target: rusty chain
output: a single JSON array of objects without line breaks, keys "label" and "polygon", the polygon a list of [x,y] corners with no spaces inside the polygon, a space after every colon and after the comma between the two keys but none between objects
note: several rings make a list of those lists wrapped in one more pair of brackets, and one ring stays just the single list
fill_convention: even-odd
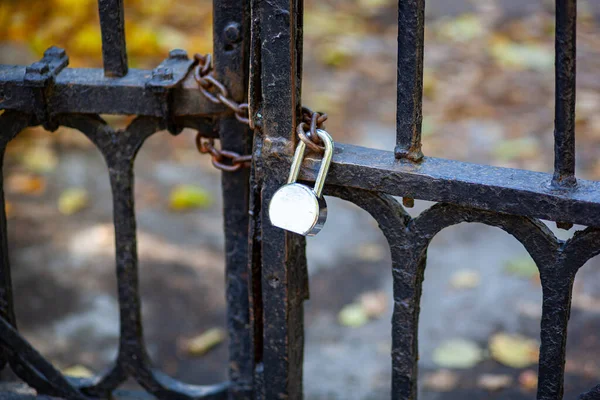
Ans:
[{"label": "rusty chain", "polygon": [[[232,110],[237,120],[249,126],[254,129],[249,113],[249,103],[237,103],[230,96],[226,87],[213,76],[212,54],[195,54],[194,58],[197,64],[194,70],[194,77],[197,82],[202,93],[208,100],[216,104],[223,104]],[[217,168],[224,171],[232,172],[244,167],[249,167],[252,157],[251,155],[241,155],[235,152],[215,148],[214,139],[202,137],[200,131],[196,138],[196,145],[200,153],[212,155],[212,164]],[[327,119],[327,114],[312,111],[306,107],[302,107],[302,120],[297,127],[296,132],[301,140],[313,151],[320,153],[324,153],[324,145],[315,130],[324,128],[324,123]]]}]

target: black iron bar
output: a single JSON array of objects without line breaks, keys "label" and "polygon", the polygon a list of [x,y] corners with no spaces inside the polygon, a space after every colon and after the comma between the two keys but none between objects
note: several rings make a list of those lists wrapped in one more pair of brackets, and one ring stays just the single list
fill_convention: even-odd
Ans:
[{"label": "black iron bar", "polygon": [[104,68],[104,74],[108,77],[124,77],[128,72],[128,68],[125,37],[124,9],[123,0],[98,0],[99,12],[102,37],[102,45]]},{"label": "black iron bar", "polygon": [[555,64],[556,87],[555,92],[555,158],[553,184],[558,187],[572,187],[576,185],[575,170],[575,114],[576,92],[576,34],[577,0],[556,0],[556,23],[555,46],[556,57]]},{"label": "black iron bar", "polygon": [[[249,168],[243,168],[233,172],[222,172],[223,214],[224,218],[227,315],[229,338],[229,358],[230,398],[245,400],[253,399],[254,352],[252,348],[249,303],[249,281],[248,266],[249,248],[248,244],[249,222]],[[221,0],[215,0],[213,10],[213,51],[216,78],[227,87],[232,98],[238,102],[246,102],[247,96],[249,49],[250,40],[249,29],[249,3],[244,0],[231,0],[228,7],[223,7]],[[237,120],[230,112],[217,122],[221,148],[241,154],[250,154],[252,150],[252,133],[248,127]]]},{"label": "black iron bar", "polygon": [[[556,221],[564,221],[591,226],[600,226],[600,182],[595,181],[579,180],[576,190],[565,191],[555,189],[549,183],[552,175],[545,173],[475,164],[436,158],[424,157],[420,164],[395,161],[392,152],[336,143],[336,149],[327,180],[328,184],[352,187],[382,192],[397,196],[407,196],[417,199],[449,203],[512,214],[531,216]],[[301,179],[313,181],[321,158],[307,157],[300,175]],[[277,146],[271,147],[264,145],[270,151],[277,152]],[[282,161],[272,158],[274,163]]]},{"label": "black iron bar", "polygon": [[[290,165],[288,158],[276,168],[264,168],[268,160],[261,157],[256,166],[256,176],[264,174],[260,188],[253,193],[253,203],[259,201],[262,212],[254,222],[261,228],[260,242],[253,246],[254,252],[261,252],[252,258],[261,262],[260,266],[252,266],[253,273],[260,268],[262,295],[262,321],[254,321],[263,325],[263,348],[256,366],[256,381],[265,385],[255,389],[263,394],[265,399],[280,399],[299,400],[303,398],[302,387],[304,332],[303,302],[308,295],[304,237],[287,232],[272,226],[265,211],[274,192],[286,181]],[[300,51],[297,47],[297,35],[301,32],[300,0],[275,0],[259,2],[261,53],[262,119],[263,135],[271,140],[288,144],[282,152],[290,155],[293,151],[291,144],[296,140],[295,128],[299,118],[301,81],[298,74]],[[261,142],[255,144],[255,154],[260,150]],[[281,158],[281,154],[269,154],[269,158]]]},{"label": "black iron bar", "polygon": [[[146,85],[152,78],[152,70],[131,69],[124,78],[105,78],[102,69],[83,69],[65,68],[56,77],[52,92],[46,100],[52,113],[57,114],[74,113],[161,116],[161,110],[157,103],[156,94]],[[198,84],[190,73],[178,86],[173,88],[172,105],[172,116],[213,116],[225,112],[227,107],[210,102],[198,89]],[[18,111],[31,114],[35,112],[35,104],[31,101],[32,89],[22,84],[26,66],[14,66],[0,65],[0,104],[2,109]]]},{"label": "black iron bar", "polygon": [[395,152],[396,158],[418,161],[422,158],[421,143],[422,109],[423,75],[424,40],[424,18],[425,0],[398,0],[398,42],[397,85],[397,138]]}]

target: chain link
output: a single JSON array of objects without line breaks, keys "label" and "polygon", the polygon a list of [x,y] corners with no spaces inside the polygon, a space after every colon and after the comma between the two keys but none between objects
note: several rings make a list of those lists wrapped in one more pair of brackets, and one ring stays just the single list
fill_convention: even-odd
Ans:
[{"label": "chain link", "polygon": [[[254,129],[249,113],[249,103],[238,103],[230,97],[227,88],[213,76],[212,54],[195,54],[196,66],[194,70],[194,77],[197,82],[202,93],[208,100],[216,104],[223,104],[234,112],[236,119]],[[199,153],[212,155],[212,163],[216,168],[226,171],[232,172],[244,167],[249,167],[252,159],[252,155],[241,155],[235,152],[217,149],[214,145],[214,139],[205,139],[198,133],[196,143]],[[324,123],[327,119],[327,114],[312,111],[308,107],[303,107],[301,121],[296,128],[296,132],[301,140],[313,151],[320,153],[324,153],[324,146],[316,131],[318,129],[324,129]],[[226,159],[229,163],[223,163]]]}]

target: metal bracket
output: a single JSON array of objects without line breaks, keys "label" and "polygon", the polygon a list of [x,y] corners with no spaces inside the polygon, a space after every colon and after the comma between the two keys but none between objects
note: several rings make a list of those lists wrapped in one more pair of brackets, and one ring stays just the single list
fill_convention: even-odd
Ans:
[{"label": "metal bracket", "polygon": [[185,78],[196,62],[190,59],[186,51],[180,49],[171,50],[168,57],[152,71],[152,78],[146,83],[146,87],[152,91],[157,96],[158,104],[158,108],[168,130],[171,134],[175,135],[181,132],[182,128],[176,124],[172,116],[172,90],[179,85]]},{"label": "metal bracket", "polygon": [[32,90],[33,96],[35,115],[38,122],[43,125],[45,129],[52,131],[58,129],[58,124],[52,120],[52,112],[49,100],[53,91],[55,82],[55,78],[68,64],[68,58],[64,49],[54,46],[52,46],[45,51],[42,59],[25,68],[24,85]]}]

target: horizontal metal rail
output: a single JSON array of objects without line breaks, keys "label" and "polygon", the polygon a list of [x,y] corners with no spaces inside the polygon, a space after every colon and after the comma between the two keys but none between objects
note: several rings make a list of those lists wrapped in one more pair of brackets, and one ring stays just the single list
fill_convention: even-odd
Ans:
[{"label": "horizontal metal rail", "polygon": [[[90,69],[66,68],[56,75],[53,89],[46,100],[51,114],[77,113],[152,116],[159,116],[163,115],[154,91],[146,84],[152,80],[153,70],[130,69],[127,75],[121,78],[105,77],[103,69]],[[33,89],[24,85],[23,80],[27,66],[0,65],[0,109],[18,111],[31,114],[36,112],[38,105],[32,101]],[[172,116],[207,116],[221,114],[229,110],[225,106],[212,103],[198,90],[198,85],[190,72],[185,78],[172,92]]]},{"label": "horizontal metal rail", "polygon": [[[507,168],[496,167],[430,157],[424,157],[422,162],[416,163],[396,159],[393,152],[337,143],[327,180],[327,184],[358,188],[387,193],[393,195],[438,202],[445,202],[482,209],[563,222],[568,222],[591,226],[600,226],[600,182],[579,179],[576,187],[568,189],[558,189],[552,186],[552,174]],[[320,158],[308,156],[299,177],[304,180],[314,181]],[[280,154],[288,154],[279,145],[265,143],[263,149],[274,155],[268,158],[271,163],[290,162]]]}]

